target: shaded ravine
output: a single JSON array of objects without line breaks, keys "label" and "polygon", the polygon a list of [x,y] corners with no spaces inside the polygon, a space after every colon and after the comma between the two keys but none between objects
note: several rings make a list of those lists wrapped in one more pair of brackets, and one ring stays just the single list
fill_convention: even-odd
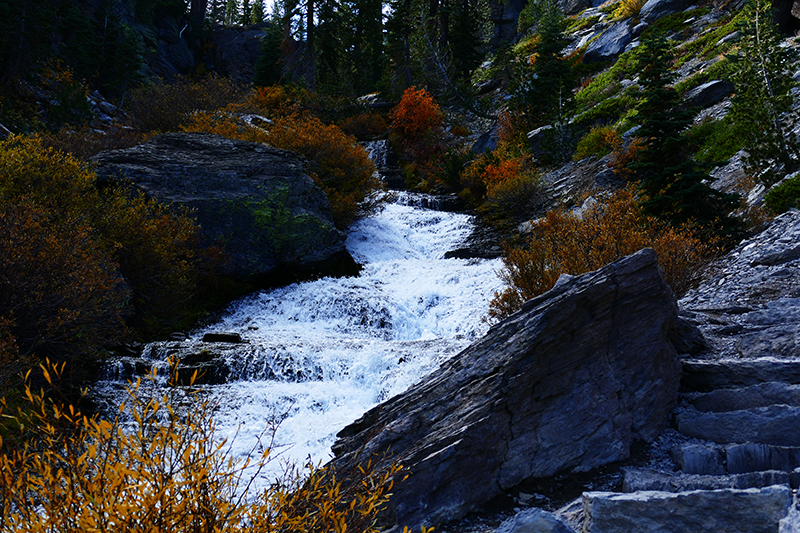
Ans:
[{"label": "shaded ravine", "polygon": [[[163,365],[169,353],[208,352],[224,363],[227,383],[202,386],[204,397],[212,401],[218,437],[230,439],[232,454],[242,458],[268,444],[264,430],[279,422],[273,448],[276,458],[265,472],[265,482],[282,469],[282,463],[327,462],[336,433],[378,403],[407,389],[414,382],[482,336],[489,327],[484,321],[490,297],[501,287],[497,274],[500,260],[444,259],[446,252],[461,247],[473,228],[473,220],[468,215],[432,210],[430,197],[395,192],[395,201],[384,206],[380,211],[356,224],[348,234],[347,247],[355,259],[365,267],[358,278],[327,278],[255,294],[235,302],[215,325],[192,332],[186,341],[150,343],[143,354],[150,364]],[[97,395],[108,400],[111,408],[121,400],[125,374],[112,364],[105,380],[97,384]],[[201,342],[207,332],[237,332],[245,342],[238,344]]]}]

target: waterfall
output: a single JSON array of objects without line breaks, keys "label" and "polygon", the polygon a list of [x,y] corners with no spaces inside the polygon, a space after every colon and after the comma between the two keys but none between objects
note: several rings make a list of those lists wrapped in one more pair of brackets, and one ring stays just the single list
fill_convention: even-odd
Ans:
[{"label": "waterfall", "polygon": [[[373,406],[401,392],[484,334],[489,327],[484,321],[490,297],[500,288],[498,260],[443,259],[446,252],[461,246],[474,227],[468,215],[431,210],[419,195],[395,192],[395,201],[354,225],[347,237],[347,248],[364,269],[358,278],[326,278],[253,294],[234,303],[215,325],[193,332],[184,343],[153,343],[144,353],[156,364],[178,345],[216,350],[215,345],[200,341],[207,332],[238,332],[245,342],[218,350],[229,371],[227,384],[201,386],[205,396],[215,405],[214,419],[218,436],[229,440],[233,455],[244,456],[264,445],[260,440],[272,422],[279,425],[272,448],[278,458],[272,472],[278,473],[282,463],[327,462],[337,432]],[[111,396],[121,385],[111,378],[99,385],[99,393]]]}]

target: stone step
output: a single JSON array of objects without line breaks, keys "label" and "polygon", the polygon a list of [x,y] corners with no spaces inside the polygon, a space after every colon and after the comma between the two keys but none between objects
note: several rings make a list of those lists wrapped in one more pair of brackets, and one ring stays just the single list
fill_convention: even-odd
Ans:
[{"label": "stone step", "polygon": [[638,532],[661,533],[702,533],[715,532],[738,533],[776,533],[779,529],[779,522],[788,515],[792,502],[792,490],[783,484],[761,488],[739,489],[701,490],[684,492],[642,491],[630,493],[590,492],[583,493],[584,517],[583,533],[625,533]]},{"label": "stone step", "polygon": [[622,492],[656,491],[671,492],[681,492],[697,490],[716,490],[730,488],[740,489],[768,487],[774,485],[786,485],[796,489],[800,482],[800,472],[796,473],[774,470],[728,475],[702,475],[679,472],[669,473],[646,469],[639,469],[632,468],[624,470]]},{"label": "stone step", "polygon": [[733,411],[758,407],[764,407],[775,404],[781,404],[795,406],[800,406],[800,385],[772,381],[738,388],[719,389],[709,392],[691,392],[682,394],[682,399],[700,411],[713,412]]},{"label": "stone step", "polygon": [[683,391],[696,391],[705,392],[717,389],[744,387],[766,382],[780,382],[792,384],[800,384],[800,360],[783,360],[762,358],[760,359],[748,359],[717,361],[684,361],[681,387]]},{"label": "stone step", "polygon": [[800,467],[800,447],[774,446],[765,444],[748,442],[740,444],[725,445],[683,444],[674,448],[672,454],[677,469],[686,474],[715,475],[738,474],[774,470],[791,472]]},{"label": "stone step", "polygon": [[786,405],[771,405],[771,406],[717,413],[698,411],[694,409],[686,409],[676,415],[675,419],[676,429],[685,435],[721,444],[752,442],[777,446],[800,446],[800,408]]}]

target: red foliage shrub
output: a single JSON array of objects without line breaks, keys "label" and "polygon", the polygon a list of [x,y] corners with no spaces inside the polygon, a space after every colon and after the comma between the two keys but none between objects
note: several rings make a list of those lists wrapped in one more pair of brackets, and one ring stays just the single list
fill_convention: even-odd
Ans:
[{"label": "red foliage shrub", "polygon": [[418,140],[435,131],[442,126],[443,118],[442,112],[432,96],[425,88],[418,89],[413,86],[405,90],[400,102],[390,113],[391,128],[410,140]]}]

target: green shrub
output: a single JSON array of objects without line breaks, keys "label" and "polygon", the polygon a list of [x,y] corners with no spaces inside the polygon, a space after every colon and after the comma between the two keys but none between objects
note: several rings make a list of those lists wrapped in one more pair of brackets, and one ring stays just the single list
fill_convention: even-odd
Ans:
[{"label": "green shrub", "polygon": [[770,189],[768,193],[764,196],[764,204],[773,214],[780,214],[792,208],[800,207],[800,175],[795,175]]},{"label": "green shrub", "polygon": [[580,110],[586,110],[621,91],[622,86],[619,82],[624,79],[633,79],[638,73],[637,60],[639,53],[638,47],[620,55],[617,61],[608,70],[599,74],[576,93],[575,100]]},{"label": "green shrub", "polygon": [[688,132],[694,152],[695,159],[702,162],[714,163],[727,161],[743,148],[745,142],[740,130],[728,115],[727,116],[718,121],[706,121],[693,125]]},{"label": "green shrub", "polygon": [[579,161],[590,156],[602,157],[610,153],[613,149],[615,140],[619,137],[613,126],[593,126],[587,134],[578,141],[576,151],[572,160]]}]

